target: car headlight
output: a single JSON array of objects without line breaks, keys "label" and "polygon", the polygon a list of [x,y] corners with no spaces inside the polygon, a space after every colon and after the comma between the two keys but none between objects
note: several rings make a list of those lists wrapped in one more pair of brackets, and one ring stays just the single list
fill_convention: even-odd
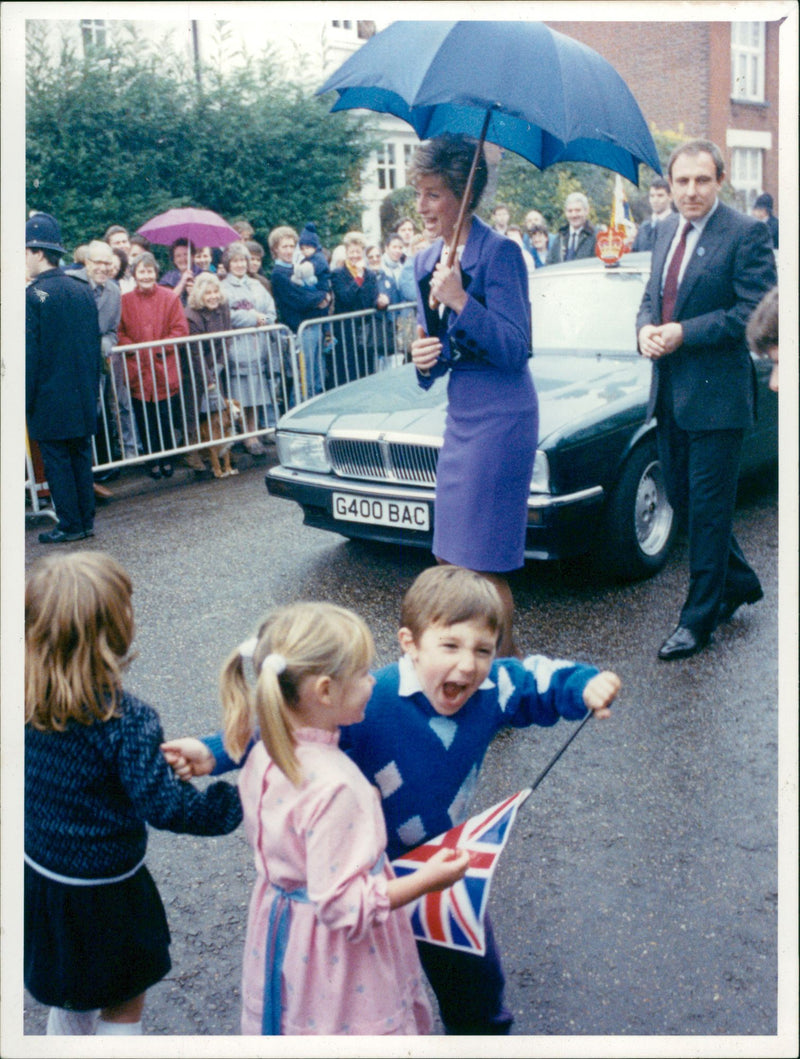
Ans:
[{"label": "car headlight", "polygon": [[550,493],[550,479],[549,464],[547,456],[545,452],[541,450],[537,450],[535,457],[530,489],[530,493]]},{"label": "car headlight", "polygon": [[281,464],[286,467],[322,473],[330,473],[331,467],[325,451],[324,436],[320,435],[278,431],[277,436],[277,446],[278,456]]}]

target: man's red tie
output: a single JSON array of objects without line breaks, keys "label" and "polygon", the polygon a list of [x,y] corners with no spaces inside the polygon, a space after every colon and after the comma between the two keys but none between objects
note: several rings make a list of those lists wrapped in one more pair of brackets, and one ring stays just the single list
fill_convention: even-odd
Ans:
[{"label": "man's red tie", "polygon": [[685,254],[687,236],[692,227],[692,223],[687,221],[682,232],[681,237],[669,265],[663,288],[662,300],[661,323],[672,322],[678,287],[678,279],[682,262]]}]

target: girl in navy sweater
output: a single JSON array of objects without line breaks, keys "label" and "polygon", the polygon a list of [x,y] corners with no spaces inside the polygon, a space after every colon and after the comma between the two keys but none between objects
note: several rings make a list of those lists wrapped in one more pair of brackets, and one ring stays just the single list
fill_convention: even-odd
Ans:
[{"label": "girl in navy sweater", "polygon": [[140,1034],[145,991],[170,971],[169,932],[163,904],[145,864],[146,823],[163,830],[200,835],[227,834],[237,827],[243,816],[237,790],[225,782],[215,782],[201,792],[177,779],[159,751],[163,735],[157,712],[122,689],[122,673],[130,661],[134,629],[130,577],[110,556],[88,551],[47,556],[32,567],[27,578],[25,605],[25,844],[24,983],[38,1002],[51,1005],[47,1034]]}]

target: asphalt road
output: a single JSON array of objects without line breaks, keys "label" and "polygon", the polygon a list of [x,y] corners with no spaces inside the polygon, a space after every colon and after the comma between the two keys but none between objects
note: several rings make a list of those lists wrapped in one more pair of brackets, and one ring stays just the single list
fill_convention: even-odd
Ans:
[{"label": "asphalt road", "polygon": [[[776,481],[768,477],[741,494],[735,527],[742,546],[763,580],[765,600],[742,610],[702,654],[681,663],[658,663],[655,652],[677,617],[686,584],[686,545],[681,542],[663,573],[647,582],[624,586],[592,583],[586,564],[532,566],[514,578],[518,640],[525,651],[588,661],[619,672],[624,686],[612,720],[590,721],[521,811],[495,880],[490,906],[508,978],[507,999],[516,1016],[514,1034],[572,1036],[576,1055],[587,1037],[672,1035],[675,1056],[685,1035],[693,1055],[705,1054],[699,1037],[773,1035],[777,1033],[778,791],[778,522]],[[205,733],[218,727],[217,673],[229,650],[252,633],[268,607],[300,598],[330,599],[360,611],[374,630],[380,665],[395,659],[400,597],[431,556],[416,551],[357,544],[303,526],[299,508],[265,493],[262,464],[223,481],[196,481],[180,470],[172,481],[103,505],[92,545],[114,554],[133,575],[139,657],[129,671],[127,686],[159,709],[167,736]],[[144,1021],[149,1034],[231,1035],[238,1033],[240,960],[253,867],[241,828],[232,836],[208,840],[151,831],[148,864],[164,898],[171,927],[173,971],[149,993]],[[564,721],[552,729],[533,728],[499,736],[486,758],[476,810],[530,783],[571,732]],[[25,996],[25,1033],[42,1034],[47,1011]],[[44,552],[32,524],[26,535],[26,564]],[[136,475],[116,485],[117,492],[136,492]]]}]

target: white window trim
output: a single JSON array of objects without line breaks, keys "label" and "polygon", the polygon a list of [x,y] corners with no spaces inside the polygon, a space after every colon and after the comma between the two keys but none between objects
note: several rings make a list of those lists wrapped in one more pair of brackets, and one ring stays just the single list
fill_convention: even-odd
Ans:
[{"label": "white window trim", "polygon": [[772,150],[772,134],[767,131],[762,131],[735,129],[728,128],[726,132],[726,145],[730,148],[740,147],[743,148],[759,148],[765,150]]},{"label": "white window trim", "polygon": [[[765,103],[766,27],[766,23],[762,21],[751,20],[747,23],[760,26],[760,42],[758,46],[745,45],[734,40],[735,27],[742,23],[736,22],[731,23],[731,63],[732,67],[731,86],[731,99],[736,102],[747,103]],[[753,57],[757,58],[756,83],[752,91],[748,91],[749,77],[747,77],[737,93],[737,81],[733,74],[737,56]]]}]

